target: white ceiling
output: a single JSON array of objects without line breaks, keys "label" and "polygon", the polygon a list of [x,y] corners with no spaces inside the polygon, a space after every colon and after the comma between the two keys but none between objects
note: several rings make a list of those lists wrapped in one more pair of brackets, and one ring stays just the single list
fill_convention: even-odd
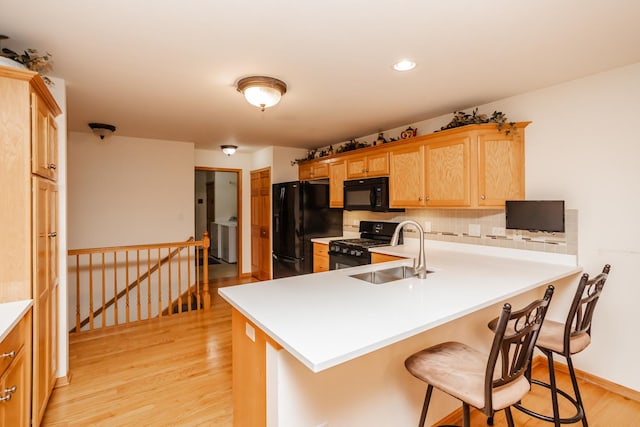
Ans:
[{"label": "white ceiling", "polygon": [[[117,125],[117,135],[195,142],[197,148],[216,149],[222,144],[237,144],[246,152],[268,145],[318,147],[385,130],[640,61],[640,0],[321,0],[137,0],[0,0],[0,33],[12,37],[2,45],[14,49],[34,48],[54,54],[55,67],[52,75],[67,80],[68,130],[88,132],[87,122],[97,121]],[[255,74],[274,76],[288,83],[288,90],[280,104],[262,113],[234,90],[237,79]],[[407,56],[418,63],[417,69],[403,74],[392,70],[392,63]]]}]

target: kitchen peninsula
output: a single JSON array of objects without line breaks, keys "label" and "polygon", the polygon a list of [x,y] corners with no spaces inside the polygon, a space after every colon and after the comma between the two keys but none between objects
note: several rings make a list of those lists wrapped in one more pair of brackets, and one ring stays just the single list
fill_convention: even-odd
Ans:
[{"label": "kitchen peninsula", "polygon": [[[404,359],[417,350],[446,340],[461,340],[480,348],[489,348],[491,336],[485,324],[497,315],[501,304],[507,300],[517,308],[542,295],[545,284],[554,283],[561,293],[581,270],[572,256],[432,241],[427,241],[427,267],[433,271],[426,280],[411,278],[375,285],[351,276],[355,274],[394,266],[411,265],[411,259],[319,273],[220,289],[219,294],[233,306],[234,425],[303,426],[369,426],[414,425],[418,418],[425,387],[404,371]],[[442,395],[434,395],[434,408],[429,421],[434,422],[458,407],[458,403]],[[416,251],[410,242],[403,246],[375,248],[371,250],[388,255],[412,256]]]}]

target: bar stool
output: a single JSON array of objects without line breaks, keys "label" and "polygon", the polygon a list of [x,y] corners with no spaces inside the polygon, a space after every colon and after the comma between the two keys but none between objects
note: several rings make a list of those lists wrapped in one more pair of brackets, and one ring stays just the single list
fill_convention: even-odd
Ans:
[{"label": "bar stool", "polygon": [[[565,323],[545,320],[539,335],[536,346],[544,353],[548,361],[550,384],[534,379],[530,382],[550,389],[551,393],[553,410],[553,417],[537,413],[518,404],[513,406],[519,410],[539,419],[551,422],[555,425],[577,423],[580,419],[584,427],[588,426],[587,420],[576,377],[571,356],[584,350],[591,343],[591,330],[593,314],[610,270],[610,265],[606,264],[601,273],[589,280],[589,274],[583,274],[580,280]],[[574,391],[575,399],[566,392],[557,388],[553,358],[554,353],[562,356],[566,359]],[[560,417],[558,405],[558,393],[572,403],[576,410],[576,415],[564,419]],[[527,376],[531,378],[530,370]]]},{"label": "bar stool", "polygon": [[543,298],[533,302],[521,310],[512,312],[510,304],[504,304],[500,316],[492,322],[495,326],[495,333],[489,355],[459,342],[445,342],[418,352],[406,359],[405,366],[411,374],[428,385],[419,423],[419,427],[424,426],[431,396],[434,387],[462,401],[464,427],[470,427],[470,406],[477,408],[491,418],[496,411],[504,409],[509,427],[514,426],[510,406],[520,401],[530,390],[530,384],[525,376],[538,335],[554,290],[553,286],[548,286]]}]

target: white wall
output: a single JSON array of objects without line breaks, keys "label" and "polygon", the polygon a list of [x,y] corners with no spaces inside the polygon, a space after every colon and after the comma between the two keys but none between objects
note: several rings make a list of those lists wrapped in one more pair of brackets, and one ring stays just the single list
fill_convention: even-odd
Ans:
[{"label": "white wall", "polygon": [[223,172],[215,171],[215,218],[217,222],[222,222],[229,221],[231,217],[237,217],[237,193],[238,175],[234,172]]},{"label": "white wall", "polygon": [[69,248],[80,248],[183,241],[194,234],[194,188],[193,143],[188,143],[145,139],[117,136],[117,132],[109,140],[101,141],[92,134],[72,132],[69,136],[68,160],[69,226],[68,234]]}]

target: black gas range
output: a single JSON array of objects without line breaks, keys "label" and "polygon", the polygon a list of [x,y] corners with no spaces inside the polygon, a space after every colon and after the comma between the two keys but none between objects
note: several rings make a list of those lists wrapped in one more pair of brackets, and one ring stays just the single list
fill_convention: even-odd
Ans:
[{"label": "black gas range", "polygon": [[[333,270],[350,267],[369,264],[371,263],[371,254],[369,248],[381,246],[388,246],[398,223],[394,222],[374,221],[361,221],[359,227],[360,237],[351,239],[335,240],[331,241],[329,245],[329,255],[330,269]],[[400,230],[399,243],[402,243],[402,232]]]}]

